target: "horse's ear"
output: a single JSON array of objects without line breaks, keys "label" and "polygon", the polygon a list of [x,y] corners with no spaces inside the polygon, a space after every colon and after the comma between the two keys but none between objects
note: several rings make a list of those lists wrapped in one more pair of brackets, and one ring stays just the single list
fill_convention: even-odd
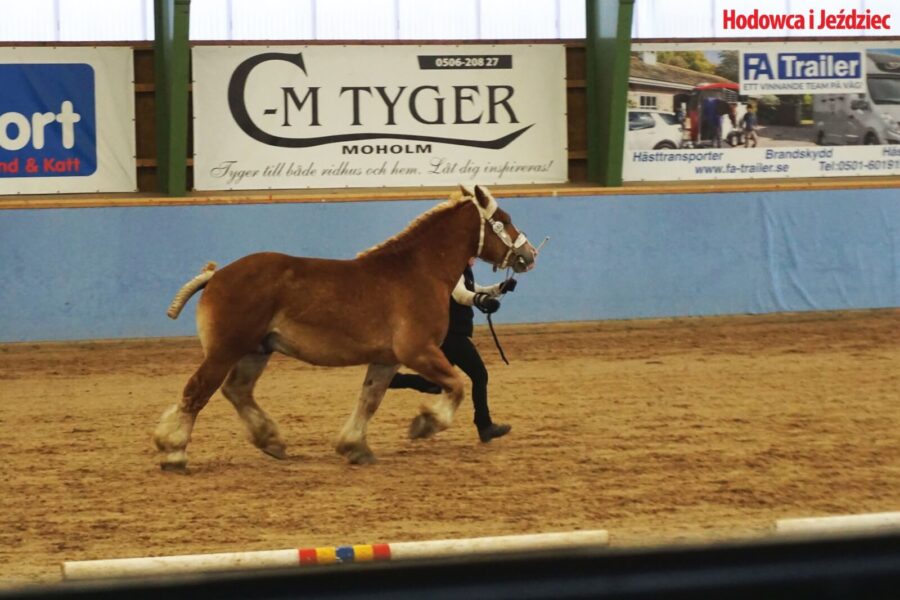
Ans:
[{"label": "horse's ear", "polygon": [[462,193],[464,197],[470,197],[468,198],[474,197],[475,194],[472,189],[468,187],[463,184],[459,184],[459,189],[461,193]]},{"label": "horse's ear", "polygon": [[475,189],[475,195],[481,207],[487,209],[493,200],[493,197],[489,191],[484,187],[476,184]]}]

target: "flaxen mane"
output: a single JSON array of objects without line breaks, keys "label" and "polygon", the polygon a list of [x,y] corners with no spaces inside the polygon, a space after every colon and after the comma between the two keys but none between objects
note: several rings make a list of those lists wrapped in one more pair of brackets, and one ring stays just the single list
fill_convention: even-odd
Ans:
[{"label": "flaxen mane", "polygon": [[361,258],[382,250],[396,245],[400,242],[406,239],[411,231],[417,228],[417,226],[428,220],[437,213],[452,208],[468,198],[457,190],[452,193],[447,201],[441,203],[422,214],[415,219],[402,231],[390,238],[357,254],[357,258]]}]

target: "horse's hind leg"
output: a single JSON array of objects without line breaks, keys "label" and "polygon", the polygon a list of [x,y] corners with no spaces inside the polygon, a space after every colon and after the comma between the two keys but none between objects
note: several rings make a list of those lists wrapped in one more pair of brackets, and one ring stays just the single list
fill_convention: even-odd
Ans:
[{"label": "horse's hind leg", "polygon": [[276,423],[258,406],[253,397],[254,386],[265,368],[271,355],[270,353],[253,353],[245,356],[232,368],[222,388],[223,395],[232,403],[247,428],[252,443],[265,453],[279,459],[286,459],[285,446],[280,436]]},{"label": "horse's hind leg", "polygon": [[366,435],[367,425],[379,406],[389,385],[392,378],[398,369],[398,365],[374,365],[369,365],[357,405],[340,433],[336,447],[337,452],[345,457],[353,464],[370,464],[375,462],[375,457],[366,441]]},{"label": "horse's hind leg", "polygon": [[185,470],[187,459],[186,450],[197,415],[223,381],[235,361],[209,355],[189,380],[184,389],[181,401],[172,406],[163,413],[154,434],[155,445],[162,454],[161,467],[165,470]]}]

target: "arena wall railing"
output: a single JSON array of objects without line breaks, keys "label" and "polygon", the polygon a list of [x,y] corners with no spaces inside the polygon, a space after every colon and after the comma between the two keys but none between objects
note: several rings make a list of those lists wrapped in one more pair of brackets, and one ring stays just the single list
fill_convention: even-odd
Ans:
[{"label": "arena wall railing", "polygon": [[[523,323],[900,307],[900,257],[897,244],[900,212],[896,188],[722,193],[501,197],[499,201],[533,240],[550,236],[534,270],[520,277],[521,286],[503,302],[494,324]],[[249,253],[265,250],[303,256],[347,258],[399,232],[418,215],[446,197],[435,193],[427,200],[398,199],[363,202],[324,202],[0,210],[0,339],[5,342],[179,336],[194,335],[194,299],[176,322],[164,315],[176,291],[211,259],[223,265]],[[479,264],[478,280],[489,281],[502,277]]]}]

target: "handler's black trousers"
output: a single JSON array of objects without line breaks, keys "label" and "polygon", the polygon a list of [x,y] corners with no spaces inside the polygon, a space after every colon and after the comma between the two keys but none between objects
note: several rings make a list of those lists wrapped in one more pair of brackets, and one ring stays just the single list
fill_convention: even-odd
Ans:
[{"label": "handler's black trousers", "polygon": [[441,348],[450,363],[460,368],[470,379],[472,383],[471,395],[474,407],[474,423],[478,429],[489,427],[492,423],[487,400],[488,373],[481,357],[471,339],[467,336],[449,333]]},{"label": "handler's black trousers", "polygon": [[[441,349],[450,363],[458,367],[468,376],[472,383],[471,397],[474,405],[474,423],[478,429],[489,427],[492,423],[487,400],[488,373],[482,359],[471,339],[464,335],[450,333],[442,344]],[[422,391],[432,383],[419,375],[411,374],[396,374],[391,382],[390,388],[410,388]]]}]

